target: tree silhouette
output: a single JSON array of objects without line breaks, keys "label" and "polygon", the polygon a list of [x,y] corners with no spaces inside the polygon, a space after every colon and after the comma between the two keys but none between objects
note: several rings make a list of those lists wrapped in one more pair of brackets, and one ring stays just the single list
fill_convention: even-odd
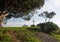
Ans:
[{"label": "tree silhouette", "polygon": [[52,11],[53,12],[50,12],[47,16],[48,19],[49,17],[49,23],[51,18],[52,19],[56,14],[56,13]]},{"label": "tree silhouette", "polygon": [[53,12],[44,11],[46,12],[44,12],[38,15],[40,16],[44,18],[45,18],[45,23],[47,20],[48,18],[50,23],[50,18],[51,20],[54,16],[55,14],[56,16],[55,12],[51,11]]},{"label": "tree silhouette", "polygon": [[30,13],[35,10],[39,8],[39,9],[43,6],[44,2],[44,0],[0,0],[0,18],[1,16],[0,21],[0,26],[1,28],[1,24],[4,18],[7,20],[11,18],[12,17],[17,18],[25,16],[29,15],[27,14]]}]

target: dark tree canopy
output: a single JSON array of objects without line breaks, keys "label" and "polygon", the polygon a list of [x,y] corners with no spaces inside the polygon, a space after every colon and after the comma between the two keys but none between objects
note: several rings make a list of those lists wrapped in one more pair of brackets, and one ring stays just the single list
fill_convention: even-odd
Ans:
[{"label": "dark tree canopy", "polygon": [[[33,13],[31,12],[37,10],[35,9],[40,9],[44,4],[44,0],[0,0],[0,27],[2,27],[1,23],[2,24],[3,21],[6,25],[6,20],[10,19],[12,17],[16,18],[23,17],[23,19],[29,20],[30,19],[32,15],[28,13]],[[26,16],[27,16],[27,17],[26,18]]]},{"label": "dark tree canopy", "polygon": [[[17,17],[21,17],[28,14],[30,12],[38,8],[41,8],[43,6],[44,3],[44,0],[0,0],[0,16],[3,11],[7,11],[10,15],[7,16],[7,18],[12,16],[12,15],[13,17],[17,18]],[[14,15],[14,16],[13,16]]]},{"label": "dark tree canopy", "polygon": [[[44,32],[48,33],[53,32],[58,30],[60,28],[57,26],[58,25],[52,22],[48,22],[46,23],[41,23],[36,26],[39,26],[41,31]],[[46,28],[45,29],[45,27],[46,27]]]}]

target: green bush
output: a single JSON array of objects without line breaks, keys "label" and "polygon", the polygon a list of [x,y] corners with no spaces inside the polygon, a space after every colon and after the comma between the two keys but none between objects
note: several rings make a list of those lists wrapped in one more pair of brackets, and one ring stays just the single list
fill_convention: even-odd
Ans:
[{"label": "green bush", "polygon": [[0,42],[12,42],[11,37],[10,38],[9,34],[5,33],[4,35],[3,32],[0,32]]},{"label": "green bush", "polygon": [[31,27],[37,27],[35,25],[31,25]]},{"label": "green bush", "polygon": [[36,26],[42,27],[41,28],[40,27],[41,31],[48,33],[55,31],[60,28],[56,25],[57,24],[50,22],[46,22],[48,23],[41,23]]},{"label": "green bush", "polygon": [[3,35],[3,41],[6,42],[11,42],[11,38],[10,35],[6,33],[6,34]]}]

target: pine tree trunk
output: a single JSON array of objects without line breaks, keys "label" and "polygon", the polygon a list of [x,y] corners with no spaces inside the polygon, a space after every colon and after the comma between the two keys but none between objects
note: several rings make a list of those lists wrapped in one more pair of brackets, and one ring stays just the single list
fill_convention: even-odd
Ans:
[{"label": "pine tree trunk", "polygon": [[2,27],[2,23],[0,21],[0,27]]},{"label": "pine tree trunk", "polygon": [[48,22],[50,22],[50,17],[49,20]]},{"label": "pine tree trunk", "polygon": [[2,19],[3,21],[1,14],[0,16],[0,29],[2,26]]},{"label": "pine tree trunk", "polygon": [[5,11],[4,11],[0,13],[1,14],[0,17],[0,27],[2,27],[2,23],[3,19],[9,14]]},{"label": "pine tree trunk", "polygon": [[45,20],[45,24],[47,21],[47,17]]}]

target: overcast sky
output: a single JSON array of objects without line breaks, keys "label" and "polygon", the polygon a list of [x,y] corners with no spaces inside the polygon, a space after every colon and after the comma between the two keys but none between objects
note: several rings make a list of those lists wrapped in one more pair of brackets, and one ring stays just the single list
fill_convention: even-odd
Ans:
[{"label": "overcast sky", "polygon": [[18,18],[16,19],[12,18],[9,20],[8,20],[7,24],[3,25],[5,27],[17,27],[21,26],[25,24],[30,26],[32,23],[33,19],[35,20],[35,24],[37,24],[45,21],[44,20],[44,19],[40,17],[38,17],[38,14],[39,14],[44,11],[50,11],[48,12],[54,11],[56,14],[51,21],[52,21],[58,25],[59,27],[60,25],[60,0],[45,0],[45,3],[43,7],[39,10],[37,10],[38,12],[39,13],[34,15],[34,17],[31,17],[33,18],[29,21],[25,21],[22,19]]}]

